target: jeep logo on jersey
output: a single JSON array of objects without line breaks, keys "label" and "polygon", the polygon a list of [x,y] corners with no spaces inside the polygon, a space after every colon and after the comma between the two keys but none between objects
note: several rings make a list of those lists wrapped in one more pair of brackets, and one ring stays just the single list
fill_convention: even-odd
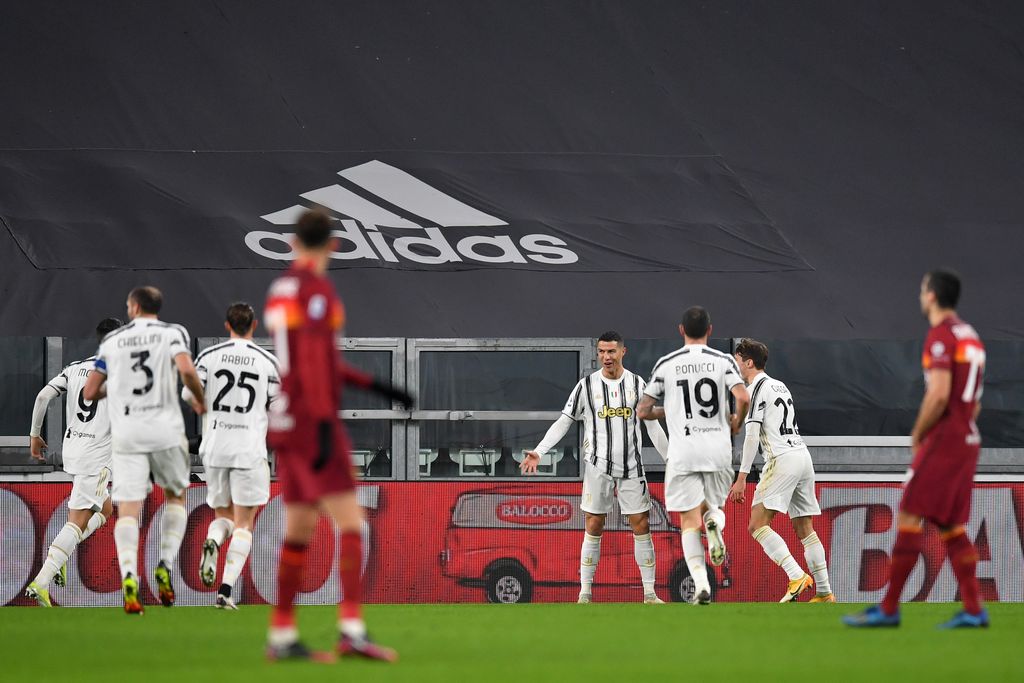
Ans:
[{"label": "jeep logo on jersey", "polygon": [[597,416],[599,419],[619,417],[628,419],[633,416],[633,409],[629,407],[615,407],[603,406]]},{"label": "jeep logo on jersey", "polygon": [[[362,260],[399,264],[406,262],[427,265],[458,264],[533,264],[562,266],[575,263],[580,259],[561,238],[546,234],[527,234],[516,239],[495,229],[509,226],[505,220],[476,209],[395,167],[375,160],[338,172],[348,186],[336,184],[301,193],[302,198],[336,212],[339,226],[333,233],[340,243],[331,258],[348,261]],[[286,261],[295,259],[288,232],[252,231],[245,236],[245,243],[252,251],[267,258]],[[296,205],[261,217],[276,226],[294,225],[307,206]],[[468,228],[492,228],[485,235],[470,235],[448,240],[441,228]],[[380,228],[400,229],[408,234],[388,240]]]},{"label": "jeep logo on jersey", "polygon": [[526,497],[504,501],[496,506],[496,516],[500,521],[515,524],[528,524],[535,525],[552,524],[569,520],[573,513],[571,505],[562,500],[551,498],[539,498]]}]

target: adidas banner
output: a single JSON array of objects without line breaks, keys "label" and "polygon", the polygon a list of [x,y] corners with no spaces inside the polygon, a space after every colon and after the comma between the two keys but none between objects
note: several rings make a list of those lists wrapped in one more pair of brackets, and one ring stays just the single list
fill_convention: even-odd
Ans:
[{"label": "adidas banner", "polygon": [[[584,528],[579,483],[383,482],[361,485],[357,491],[368,518],[363,530],[366,600],[385,603],[574,601],[578,591],[580,548]],[[823,514],[813,522],[827,553],[832,590],[842,602],[876,602],[884,594],[901,488],[895,483],[819,483],[816,488]],[[0,484],[0,605],[30,605],[22,590],[39,569],[51,540],[66,522],[70,484]],[[978,575],[985,600],[1024,601],[1024,556],[1019,538],[1024,524],[1024,484],[978,484],[974,490],[968,532],[979,551]],[[723,566],[708,566],[716,601],[776,601],[784,592],[788,579],[748,534],[749,506],[728,505],[725,538],[729,553]],[[68,587],[50,589],[56,603],[69,606],[115,606],[120,604],[120,583],[111,520],[75,550],[68,566]],[[270,503],[256,517],[252,555],[232,595],[245,604],[273,602],[284,508],[275,482]],[[639,601],[642,593],[628,521],[613,513],[607,520],[594,591],[598,602]],[[651,529],[657,564],[657,590],[663,599],[680,601],[692,596],[693,587],[682,551],[678,519],[664,511],[663,483],[652,483]],[[212,605],[213,589],[204,588],[198,577],[202,543],[213,514],[205,504],[205,486],[195,485],[187,491],[188,527],[173,574],[179,605]],[[957,584],[937,530],[927,529],[924,552],[904,589],[904,599],[943,602],[957,599]],[[328,604],[340,599],[338,575],[339,537],[324,518],[316,533],[299,603]],[[139,569],[145,580],[142,597],[150,604],[156,602],[151,570],[157,565],[162,498],[157,492],[147,500],[141,522]],[[787,520],[781,518],[773,525],[803,566],[802,547]]]},{"label": "adidas banner", "polygon": [[294,257],[289,243],[295,221],[305,207],[325,206],[336,219],[334,267],[443,271],[474,269],[591,272],[667,271],[751,273],[810,270],[719,157],[617,155],[250,152],[13,151],[0,166],[0,210],[17,245],[37,270],[90,269],[104,270],[279,269]]}]

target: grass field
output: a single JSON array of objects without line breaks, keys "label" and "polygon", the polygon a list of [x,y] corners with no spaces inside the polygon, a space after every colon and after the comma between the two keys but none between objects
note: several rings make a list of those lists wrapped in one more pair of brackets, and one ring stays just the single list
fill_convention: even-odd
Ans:
[{"label": "grass field", "polygon": [[[827,683],[854,681],[1024,680],[1024,605],[990,604],[993,627],[984,631],[938,632],[934,626],[954,612],[954,605],[914,604],[904,607],[904,625],[896,630],[856,631],[840,626],[839,616],[855,609],[848,605],[720,604],[702,608],[679,604],[648,606],[637,604],[536,604],[516,606],[466,605],[378,605],[367,607],[367,618],[375,638],[398,649],[402,660],[395,665],[345,660],[332,665],[265,663],[262,653],[268,607],[244,607],[234,614],[209,608],[148,608],[143,618],[131,618],[114,609],[0,608],[0,679],[7,681],[118,681],[136,679],[155,681],[396,681],[514,681],[518,683],[676,680],[813,681]],[[334,644],[334,607],[301,607],[300,624],[308,645],[326,649]]]}]

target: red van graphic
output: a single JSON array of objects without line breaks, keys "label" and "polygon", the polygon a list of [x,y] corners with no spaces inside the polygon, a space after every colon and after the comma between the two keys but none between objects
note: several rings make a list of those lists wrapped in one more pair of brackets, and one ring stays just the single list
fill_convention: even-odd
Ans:
[{"label": "red van graphic", "polygon": [[[484,588],[489,603],[522,603],[532,601],[534,586],[578,586],[580,545],[584,528],[584,513],[579,509],[581,494],[529,494],[521,487],[495,487],[464,492],[455,502],[440,558],[442,573],[463,585]],[[658,588],[667,588],[672,601],[689,601],[693,595],[693,582],[683,556],[679,528],[671,523],[661,502],[652,498],[650,525],[657,561]],[[595,586],[640,584],[634,557],[632,533],[625,518],[616,510],[607,516]],[[714,566],[708,565],[708,572],[713,591],[718,587]],[[720,585],[728,586],[728,567],[722,566],[724,580]]]}]

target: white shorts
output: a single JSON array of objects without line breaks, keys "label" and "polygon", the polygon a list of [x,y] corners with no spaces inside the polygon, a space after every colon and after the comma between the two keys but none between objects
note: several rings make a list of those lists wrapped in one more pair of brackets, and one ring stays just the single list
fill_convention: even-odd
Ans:
[{"label": "white shorts", "polygon": [[270,466],[265,462],[255,467],[246,469],[215,467],[205,467],[207,490],[206,504],[211,508],[224,508],[234,504],[249,507],[265,505],[269,501],[270,485]]},{"label": "white shorts", "polygon": [[815,475],[811,458],[808,452],[805,450],[786,453],[773,459],[764,469],[754,494],[752,504],[761,504],[768,509],[786,514],[791,518],[820,515],[821,511],[815,493]]},{"label": "white shorts", "polygon": [[115,503],[145,500],[151,488],[149,478],[166,492],[176,496],[183,494],[190,484],[190,458],[184,445],[147,453],[113,453],[113,499]]},{"label": "white shorts", "polygon": [[703,472],[678,472],[666,471],[665,490],[666,509],[675,512],[685,512],[699,507],[705,500],[709,505],[720,507],[724,504],[734,479],[734,474],[730,468],[717,471]]},{"label": "white shorts", "polygon": [[613,511],[617,491],[620,513],[624,515],[636,514],[649,511],[651,506],[649,489],[645,477],[626,478],[615,478],[599,470],[588,463],[585,467],[583,481],[583,493],[580,507],[584,512],[592,514],[606,514]]},{"label": "white shorts", "polygon": [[109,496],[108,487],[111,477],[111,469],[106,467],[94,474],[74,474],[71,493],[68,500],[68,509],[73,510],[91,510],[95,512],[100,511]]}]

